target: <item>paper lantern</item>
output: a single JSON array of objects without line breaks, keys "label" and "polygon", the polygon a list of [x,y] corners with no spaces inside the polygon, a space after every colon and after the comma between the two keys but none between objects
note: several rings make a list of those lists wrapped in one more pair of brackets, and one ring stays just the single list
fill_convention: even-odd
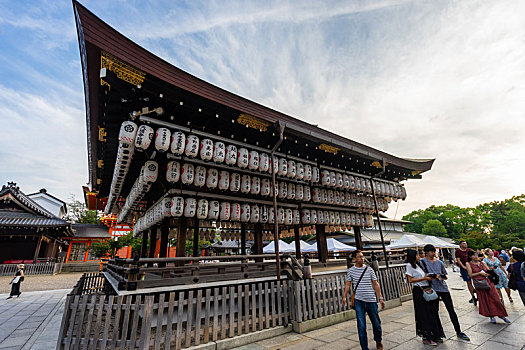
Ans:
[{"label": "paper lantern", "polygon": [[296,194],[295,191],[295,184],[293,183],[288,183],[287,188],[287,199],[291,200],[295,199]]},{"label": "paper lantern", "polygon": [[287,164],[287,160],[283,158],[280,158],[279,161],[278,170],[277,174],[281,176],[285,176],[287,175],[287,171],[288,167]]},{"label": "paper lantern", "polygon": [[326,204],[328,203],[328,191],[326,189],[322,189],[320,190],[321,196],[321,203]]},{"label": "paper lantern", "polygon": [[193,183],[195,175],[195,170],[193,165],[188,163],[186,163],[182,165],[181,178],[182,183],[188,185]]},{"label": "paper lantern", "polygon": [[195,216],[196,212],[196,208],[197,202],[195,198],[187,198],[185,199],[184,210],[184,216],[190,218]]},{"label": "paper lantern", "polygon": [[220,205],[218,201],[213,200],[208,202],[208,219],[211,220],[217,220],[219,217],[220,209]]},{"label": "paper lantern", "polygon": [[302,163],[298,162],[296,164],[296,176],[295,176],[297,180],[303,180],[304,178],[304,165]]},{"label": "paper lantern", "polygon": [[293,221],[293,210],[291,209],[286,209],[284,215],[284,223],[287,225],[292,225]]},{"label": "paper lantern", "polygon": [[308,164],[305,164],[304,167],[304,176],[303,180],[307,181],[311,181],[312,179],[312,166]]},{"label": "paper lantern", "polygon": [[343,182],[343,186],[341,186],[345,189],[349,189],[350,187],[350,178],[347,174],[343,174],[342,177]]},{"label": "paper lantern", "polygon": [[249,162],[249,153],[247,149],[242,147],[238,149],[237,158],[237,166],[240,168],[245,168],[248,166]]},{"label": "paper lantern", "polygon": [[259,222],[262,223],[267,223],[269,218],[269,208],[266,206],[261,206],[260,209],[260,215]]},{"label": "paper lantern", "polygon": [[200,158],[207,161],[212,160],[214,151],[214,144],[212,140],[207,138],[206,138],[201,141],[200,148]]},{"label": "paper lantern", "polygon": [[324,215],[322,210],[317,210],[317,223],[323,225],[321,224],[326,224],[324,220]]},{"label": "paper lantern", "polygon": [[315,210],[311,210],[310,213],[310,222],[308,223],[313,224],[317,224],[318,221],[317,216],[317,211]]},{"label": "paper lantern", "polygon": [[171,183],[175,183],[179,181],[180,177],[181,167],[179,162],[175,161],[169,161],[167,165],[167,170],[166,177],[167,181]]},{"label": "paper lantern", "polygon": [[295,161],[291,160],[287,161],[287,171],[286,176],[293,179],[294,178],[296,177],[297,170]]},{"label": "paper lantern", "polygon": [[330,222],[330,216],[328,211],[323,211],[323,216],[324,222],[325,224],[329,224]]},{"label": "paper lantern", "polygon": [[220,220],[222,221],[226,221],[230,220],[231,206],[229,202],[221,202],[220,205]]},{"label": "paper lantern", "polygon": [[206,168],[202,166],[195,167],[194,185],[198,187],[203,187],[206,182]]},{"label": "paper lantern", "polygon": [[335,205],[339,205],[341,204],[340,199],[340,195],[339,191],[333,191],[334,193],[334,203]]},{"label": "paper lantern", "polygon": [[228,165],[233,165],[237,164],[237,147],[234,145],[228,145],[226,149],[226,154],[225,163]]},{"label": "paper lantern", "polygon": [[278,185],[279,190],[278,191],[278,197],[282,199],[285,199],[287,196],[287,187],[288,189],[287,183],[283,182],[279,182]]},{"label": "paper lantern", "polygon": [[155,144],[155,148],[160,152],[166,152],[170,147],[171,133],[169,129],[165,128],[160,128],[156,130]]},{"label": "paper lantern", "polygon": [[334,191],[332,190],[328,190],[327,193],[327,203],[331,205],[335,204],[334,203]]},{"label": "paper lantern", "polygon": [[265,178],[263,178],[261,182],[261,187],[260,194],[263,196],[270,196],[271,192],[271,183],[269,179]]},{"label": "paper lantern", "polygon": [[362,190],[362,185],[361,178],[359,177],[355,177],[355,187],[356,191],[361,192]]},{"label": "paper lantern", "polygon": [[284,224],[285,220],[285,210],[282,208],[278,208],[277,211],[277,223],[280,224]]},{"label": "paper lantern", "polygon": [[219,174],[218,170],[214,168],[211,168],[207,170],[206,187],[212,189],[217,187],[218,185]]},{"label": "paper lantern", "polygon": [[299,184],[296,184],[295,187],[295,199],[299,201],[302,201],[304,197],[304,192],[303,185]]},{"label": "paper lantern", "polygon": [[260,208],[256,205],[252,205],[251,208],[250,222],[253,223],[258,223],[260,219]]},{"label": "paper lantern", "polygon": [[230,176],[230,191],[234,192],[238,192],[240,189],[240,184],[241,178],[239,173],[232,173]]},{"label": "paper lantern", "polygon": [[213,157],[213,161],[217,163],[221,163],[224,162],[225,158],[226,152],[225,144],[222,142],[215,142],[214,144]]},{"label": "paper lantern", "polygon": [[270,159],[268,154],[264,153],[260,153],[259,156],[259,171],[264,172],[269,172],[270,165],[269,160]]},{"label": "paper lantern", "polygon": [[331,183],[330,178],[330,172],[327,170],[323,170],[321,173],[321,184],[324,186],[330,186]]},{"label": "paper lantern", "polygon": [[162,213],[163,218],[171,216],[172,198],[168,197],[164,197],[161,202],[161,206],[163,210],[163,215]]},{"label": "paper lantern", "polygon": [[272,208],[268,208],[268,223],[273,224],[275,223],[275,216],[274,209]]},{"label": "paper lantern", "polygon": [[199,138],[195,135],[189,135],[186,139],[185,155],[191,158],[197,157],[199,150]]},{"label": "paper lantern", "polygon": [[158,176],[158,166],[157,162],[153,161],[147,161],[145,164],[143,169],[144,169],[142,174],[144,181],[151,183],[156,181]]},{"label": "paper lantern", "polygon": [[251,208],[249,204],[243,204],[241,207],[241,214],[240,221],[243,222],[249,222],[250,220],[251,212]]},{"label": "paper lantern", "polygon": [[311,222],[311,217],[310,210],[306,209],[302,209],[301,214],[301,220],[302,224],[310,224]]},{"label": "paper lantern", "polygon": [[197,218],[201,220],[206,219],[208,216],[208,201],[205,199],[201,199],[198,201],[197,208]]},{"label": "paper lantern", "polygon": [[146,125],[142,125],[138,127],[138,129],[135,141],[135,147],[138,149],[145,150],[149,148],[155,132],[154,131],[150,126]]},{"label": "paper lantern", "polygon": [[[276,174],[278,174],[279,170],[279,160],[278,158],[274,156],[273,159],[273,172]],[[271,168],[269,172],[271,173]]]},{"label": "paper lantern", "polygon": [[171,146],[170,148],[172,153],[176,155],[182,155],[184,152],[186,144],[186,138],[185,134],[179,131],[177,131],[172,134],[172,139]]},{"label": "paper lantern", "polygon": [[251,185],[251,179],[249,175],[242,175],[240,189],[242,193],[250,193]]},{"label": "paper lantern", "polygon": [[321,203],[321,189],[319,188],[315,188],[315,186],[312,190],[312,201],[315,203]]},{"label": "paper lantern", "polygon": [[256,151],[250,151],[248,157],[248,169],[253,170],[258,170],[259,168],[259,153]]},{"label": "paper lantern", "polygon": [[251,185],[250,194],[254,195],[258,195],[260,193],[261,189],[261,181],[259,177],[254,176],[254,177],[251,178]]},{"label": "paper lantern", "polygon": [[130,145],[134,147],[135,143],[135,139],[137,134],[138,127],[137,126],[134,122],[128,121],[124,121],[121,125],[119,133],[119,143],[124,144]]},{"label": "paper lantern", "polygon": [[311,200],[311,192],[310,187],[305,185],[303,188],[304,196],[303,201],[308,202]]},{"label": "paper lantern", "polygon": [[319,168],[315,167],[312,167],[312,177],[311,181],[315,183],[316,183],[320,181],[320,172]]},{"label": "paper lantern", "polygon": [[299,210],[298,209],[294,209],[293,212],[293,224],[295,225],[299,225],[301,222],[301,214]]},{"label": "paper lantern", "polygon": [[330,174],[330,185],[328,186],[335,187],[336,187],[337,183],[336,177],[336,173],[333,171],[331,171]]},{"label": "paper lantern", "polygon": [[220,190],[228,190],[229,188],[230,177],[228,171],[222,170],[219,174],[218,186]]},{"label": "paper lantern", "polygon": [[233,203],[231,204],[230,219],[232,221],[240,221],[241,213],[241,207],[239,203]]},{"label": "paper lantern", "polygon": [[343,183],[344,185],[343,178],[343,174],[339,173],[336,173],[335,175],[335,179],[336,181],[335,186],[338,188],[343,188]]},{"label": "paper lantern", "polygon": [[171,216],[175,217],[179,217],[183,215],[184,207],[184,201],[183,197],[178,197],[178,196],[172,198],[171,215]]},{"label": "paper lantern", "polygon": [[340,213],[338,213],[340,220],[340,224],[342,225],[346,225],[346,213],[342,212]]}]

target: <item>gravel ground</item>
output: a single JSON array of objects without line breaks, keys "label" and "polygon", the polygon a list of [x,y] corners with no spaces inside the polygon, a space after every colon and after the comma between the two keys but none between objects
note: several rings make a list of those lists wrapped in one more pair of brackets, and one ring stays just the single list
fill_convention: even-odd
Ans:
[{"label": "gravel ground", "polygon": [[[65,273],[52,276],[53,275],[33,275],[25,276],[24,281],[21,285],[21,290],[22,292],[51,290],[72,288],[84,273]],[[13,277],[0,277],[0,294],[5,293],[9,293],[11,289],[11,285],[9,283]]]}]

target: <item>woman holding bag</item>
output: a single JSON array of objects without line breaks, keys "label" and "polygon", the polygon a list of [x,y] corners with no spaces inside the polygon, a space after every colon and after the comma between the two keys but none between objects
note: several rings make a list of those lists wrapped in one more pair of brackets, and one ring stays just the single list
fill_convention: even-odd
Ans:
[{"label": "woman holding bag", "polygon": [[13,279],[10,283],[12,285],[10,295],[7,299],[10,299],[14,297],[14,296],[19,297],[21,293],[20,290],[20,285],[24,278],[24,274],[23,269],[24,271],[24,266],[25,265],[21,264],[17,266],[18,269]]},{"label": "woman holding bag", "polygon": [[483,316],[490,317],[490,323],[496,323],[496,316],[500,318],[507,323],[511,322],[506,318],[507,314],[506,310],[498,295],[498,294],[494,285],[488,278],[489,275],[486,270],[486,266],[481,262],[477,253],[473,251],[468,251],[468,261],[466,265],[469,276],[472,278],[474,287],[476,290],[478,296],[479,310],[479,314]]},{"label": "woman holding bag", "polygon": [[423,337],[423,343],[427,345],[438,346],[437,342],[442,342],[445,335],[439,318],[438,309],[438,305],[439,301],[435,292],[430,287],[431,275],[426,275],[419,263],[419,256],[416,250],[408,249],[407,254],[406,276],[409,282],[413,284],[413,288],[412,292],[413,296],[414,311],[416,324],[416,335]]}]

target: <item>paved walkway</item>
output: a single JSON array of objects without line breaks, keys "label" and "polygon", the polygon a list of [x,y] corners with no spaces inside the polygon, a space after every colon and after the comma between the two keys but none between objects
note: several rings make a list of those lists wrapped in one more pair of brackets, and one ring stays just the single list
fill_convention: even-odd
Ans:
[{"label": "paved walkway", "polygon": [[[383,344],[385,349],[407,350],[420,349],[442,349],[513,350],[520,349],[525,350],[525,308],[517,292],[512,291],[513,301],[512,305],[504,295],[505,305],[512,324],[508,325],[498,319],[497,324],[491,324],[488,318],[479,315],[477,308],[468,302],[470,295],[459,275],[449,270],[449,284],[460,323],[465,333],[471,338],[471,342],[458,341],[443,302],[440,306],[440,318],[448,339],[437,347],[428,346],[422,344],[421,338],[416,337],[413,312],[413,305],[411,300],[404,303],[399,307],[381,312],[383,335]],[[293,350],[326,349],[330,350],[349,349],[360,349],[356,320],[351,320],[342,323],[301,334],[290,333],[233,349],[236,350],[261,350],[266,349]],[[367,317],[368,326],[369,348],[375,350],[375,344],[370,323]]]},{"label": "paved walkway", "polygon": [[55,349],[66,296],[71,289],[64,289],[47,291],[27,292],[23,292],[20,297],[6,300],[8,294],[0,294],[0,350],[48,350]]}]

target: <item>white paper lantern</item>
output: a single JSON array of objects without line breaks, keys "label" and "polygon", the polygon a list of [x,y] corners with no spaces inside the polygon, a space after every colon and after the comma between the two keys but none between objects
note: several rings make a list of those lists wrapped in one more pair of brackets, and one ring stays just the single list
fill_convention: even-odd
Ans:
[{"label": "white paper lantern", "polygon": [[179,217],[183,215],[184,207],[184,198],[182,197],[177,196],[172,198],[171,215],[171,216],[175,217]]},{"label": "white paper lantern", "polygon": [[267,223],[269,218],[269,209],[267,206],[263,206],[261,207],[260,208],[260,215],[259,222],[262,223]]},{"label": "white paper lantern", "polygon": [[256,151],[251,151],[249,152],[248,161],[248,169],[253,170],[258,170],[259,168],[259,153]]},{"label": "white paper lantern", "polygon": [[241,184],[240,188],[242,193],[250,193],[251,187],[251,179],[249,175],[242,175],[241,180]]},{"label": "white paper lantern", "polygon": [[249,204],[243,204],[241,207],[241,214],[240,221],[243,222],[249,222],[250,220],[251,212],[251,208]]},{"label": "white paper lantern", "polygon": [[168,197],[165,197],[161,202],[161,206],[163,210],[163,215],[162,213],[163,218],[171,216],[172,198]]},{"label": "white paper lantern", "polygon": [[294,178],[296,177],[297,172],[296,165],[295,161],[291,160],[290,159],[287,163],[287,171],[286,176],[293,179]]},{"label": "white paper lantern", "polygon": [[275,223],[275,216],[274,209],[272,208],[268,208],[268,223],[273,224]]},{"label": "white paper lantern", "polygon": [[205,199],[201,199],[198,201],[197,210],[197,218],[202,220],[207,219],[208,215],[208,201]]},{"label": "white paper lantern", "polygon": [[320,190],[321,196],[321,203],[326,204],[328,203],[328,191],[326,189],[322,189]]},{"label": "white paper lantern", "polygon": [[331,181],[330,180],[330,172],[327,170],[323,170],[321,173],[321,184],[324,186],[330,186]]},{"label": "white paper lantern", "polygon": [[175,161],[169,161],[167,165],[167,170],[166,177],[167,181],[171,183],[175,183],[179,181],[180,177],[181,167],[179,162]]},{"label": "white paper lantern", "polygon": [[240,184],[241,178],[239,173],[232,173],[230,176],[230,191],[234,192],[238,192],[240,189]]},{"label": "white paper lantern", "polygon": [[318,224],[326,224],[326,222],[324,220],[324,215],[322,210],[318,210],[317,213],[317,220]]},{"label": "white paper lantern", "polygon": [[335,186],[338,188],[343,188],[343,174],[339,173],[336,173],[335,176]]},{"label": "white paper lantern", "polygon": [[315,203],[321,203],[321,189],[319,188],[315,188],[315,186],[312,190],[312,201]]},{"label": "white paper lantern", "polygon": [[278,208],[277,211],[277,223],[280,224],[284,224],[285,220],[285,210],[282,208]]},{"label": "white paper lantern", "polygon": [[347,212],[346,214],[345,212],[346,219],[346,223],[347,225],[351,225],[351,213]]},{"label": "white paper lantern", "polygon": [[158,166],[157,162],[153,161],[147,161],[144,166],[143,175],[143,179],[147,182],[151,183],[156,181],[158,176]]},{"label": "white paper lantern", "polygon": [[194,184],[195,186],[200,187],[204,186],[206,182],[206,168],[202,166],[197,166],[195,169],[195,173]]},{"label": "white paper lantern", "polygon": [[295,188],[295,184],[293,183],[288,183],[287,190],[287,199],[291,200],[295,199],[296,193]]},{"label": "white paper lantern", "polygon": [[[273,156],[273,172],[276,174],[278,174],[279,170],[279,159],[277,157]],[[269,172],[271,173],[271,168]]]},{"label": "white paper lantern", "polygon": [[359,177],[355,177],[355,187],[356,191],[361,192],[362,190],[361,182],[361,178]]},{"label": "white paper lantern", "polygon": [[335,220],[335,225],[339,225],[341,224],[341,220],[339,212],[334,212]]},{"label": "white paper lantern", "polygon": [[350,175],[349,178],[349,183],[350,181],[349,188],[351,190],[355,190],[355,177]]},{"label": "white paper lantern", "polygon": [[270,159],[268,154],[264,153],[260,153],[259,156],[259,171],[264,172],[269,172],[270,165],[269,160]]},{"label": "white paper lantern", "polygon": [[197,202],[195,198],[187,198],[185,199],[184,210],[184,216],[190,218],[195,216],[196,212],[196,208]]},{"label": "white paper lantern", "polygon": [[191,158],[197,157],[199,150],[199,138],[195,135],[189,135],[186,140],[185,155]]},{"label": "white paper lantern", "polygon": [[211,168],[207,170],[207,172],[206,187],[212,189],[217,187],[218,186],[218,182],[219,174],[218,170],[214,168]]},{"label": "white paper lantern", "polygon": [[224,162],[225,157],[226,153],[226,148],[224,143],[218,141],[213,144],[213,151],[212,160],[217,163],[221,163]]},{"label": "white paper lantern", "polygon": [[158,151],[162,152],[166,152],[170,147],[171,133],[169,129],[165,128],[158,128],[156,132],[155,143],[155,147]]},{"label": "white paper lantern", "polygon": [[298,162],[296,164],[296,175],[295,177],[299,180],[303,180],[304,178],[304,173],[305,175],[304,169],[304,165],[302,163]]},{"label": "white paper lantern", "polygon": [[302,185],[300,184],[296,184],[295,187],[295,199],[299,201],[302,201],[304,197],[304,190]]},{"label": "white paper lantern", "polygon": [[353,226],[357,226],[356,215],[355,213],[351,213],[351,225]]},{"label": "white paper lantern", "polygon": [[221,172],[220,170],[219,177],[218,186],[220,190],[228,190],[229,188],[230,177],[228,171],[222,170]]},{"label": "white paper lantern", "polygon": [[269,179],[265,178],[261,180],[261,189],[260,194],[263,196],[270,196],[271,194],[271,183]]},{"label": "white paper lantern", "polygon": [[221,202],[220,205],[220,220],[222,221],[226,221],[230,220],[231,206],[229,202]]},{"label": "white paper lantern", "polygon": [[310,213],[310,224],[317,224],[317,211],[315,210],[311,210]]},{"label": "white paper lantern", "polygon": [[132,145],[134,148],[136,135],[137,133],[138,127],[134,122],[128,121],[124,121],[121,125],[119,133],[119,143],[123,144]]},{"label": "white paper lantern", "polygon": [[349,189],[350,185],[350,179],[348,175],[347,174],[343,174],[342,177],[343,182],[343,186],[341,186],[345,189]]},{"label": "white paper lantern", "polygon": [[312,179],[312,166],[308,164],[305,164],[304,167],[304,178],[302,178],[306,181],[311,181]]},{"label": "white paper lantern", "polygon": [[303,193],[304,191],[303,201],[308,202],[311,200],[311,192],[310,187],[305,185],[304,187],[303,185]]},{"label": "white paper lantern", "polygon": [[220,206],[219,202],[214,200],[208,202],[208,219],[211,220],[216,220],[219,218]]},{"label": "white paper lantern", "polygon": [[288,163],[286,159],[282,158],[280,158],[279,161],[278,171],[277,174],[281,176],[286,176],[287,174],[288,165],[286,164]]},{"label": "white paper lantern", "polygon": [[340,224],[342,225],[346,225],[346,213],[342,212],[340,214],[339,212],[340,220]]},{"label": "white paper lantern", "polygon": [[287,190],[288,188],[287,183],[283,182],[279,182],[278,185],[278,197],[282,199],[285,199],[287,196]]},{"label": "white paper lantern", "polygon": [[311,217],[310,210],[306,209],[302,209],[301,216],[301,220],[302,224],[310,224],[311,222]]},{"label": "white paper lantern", "polygon": [[186,145],[186,138],[185,134],[179,131],[177,131],[172,134],[172,139],[171,146],[170,148],[172,153],[176,155],[181,155],[184,153]]},{"label": "white paper lantern", "polygon": [[212,160],[214,151],[214,144],[212,140],[207,138],[206,138],[201,141],[200,148],[200,158],[207,161]]},{"label": "white paper lantern", "polygon": [[260,219],[260,208],[256,205],[252,205],[251,208],[250,222],[253,223],[258,223]]},{"label": "white paper lantern", "polygon": [[312,167],[312,177],[311,181],[315,183],[318,183],[320,180],[320,172],[319,168],[315,167]]},{"label": "white paper lantern", "polygon": [[237,164],[237,147],[234,145],[228,145],[226,148],[226,154],[225,163],[228,165],[233,165]]},{"label": "white paper lantern", "polygon": [[335,205],[339,205],[341,204],[340,201],[340,195],[339,191],[334,191],[334,203]]},{"label": "white paper lantern", "polygon": [[323,211],[323,215],[325,224],[329,224],[330,222],[330,216],[328,211]]},{"label": "white paper lantern", "polygon": [[292,214],[293,220],[293,224],[295,225],[299,225],[301,222],[301,214],[299,210],[298,209],[294,209],[293,212],[293,216]]},{"label": "white paper lantern", "polygon": [[135,147],[138,149],[146,150],[150,145],[153,138],[155,131],[154,133],[154,129],[147,125],[142,125],[138,127],[138,129],[135,141]]},{"label": "white paper lantern", "polygon": [[293,210],[291,209],[286,209],[284,219],[285,217],[284,223],[287,225],[292,225],[293,223]]},{"label": "white paper lantern", "polygon": [[249,162],[249,151],[245,148],[242,147],[238,149],[237,156],[237,166],[240,168],[245,168],[248,166]]},{"label": "white paper lantern", "polygon": [[331,171],[330,174],[330,186],[332,187],[336,187],[337,185],[336,173],[333,171]]},{"label": "white paper lantern", "polygon": [[334,203],[334,191],[330,190],[328,190],[327,193],[327,203],[331,205],[335,204]]},{"label": "white paper lantern", "polygon": [[230,220],[233,221],[240,221],[241,213],[241,207],[239,203],[232,203],[231,207],[230,216]]},{"label": "white paper lantern", "polygon": [[187,184],[188,185],[193,183],[195,176],[195,170],[193,165],[188,163],[184,163],[182,167],[181,176],[181,180],[183,184]]},{"label": "white paper lantern", "polygon": [[261,181],[259,177],[254,176],[254,177],[251,178],[251,185],[250,194],[254,195],[258,195],[260,193],[261,189]]}]

